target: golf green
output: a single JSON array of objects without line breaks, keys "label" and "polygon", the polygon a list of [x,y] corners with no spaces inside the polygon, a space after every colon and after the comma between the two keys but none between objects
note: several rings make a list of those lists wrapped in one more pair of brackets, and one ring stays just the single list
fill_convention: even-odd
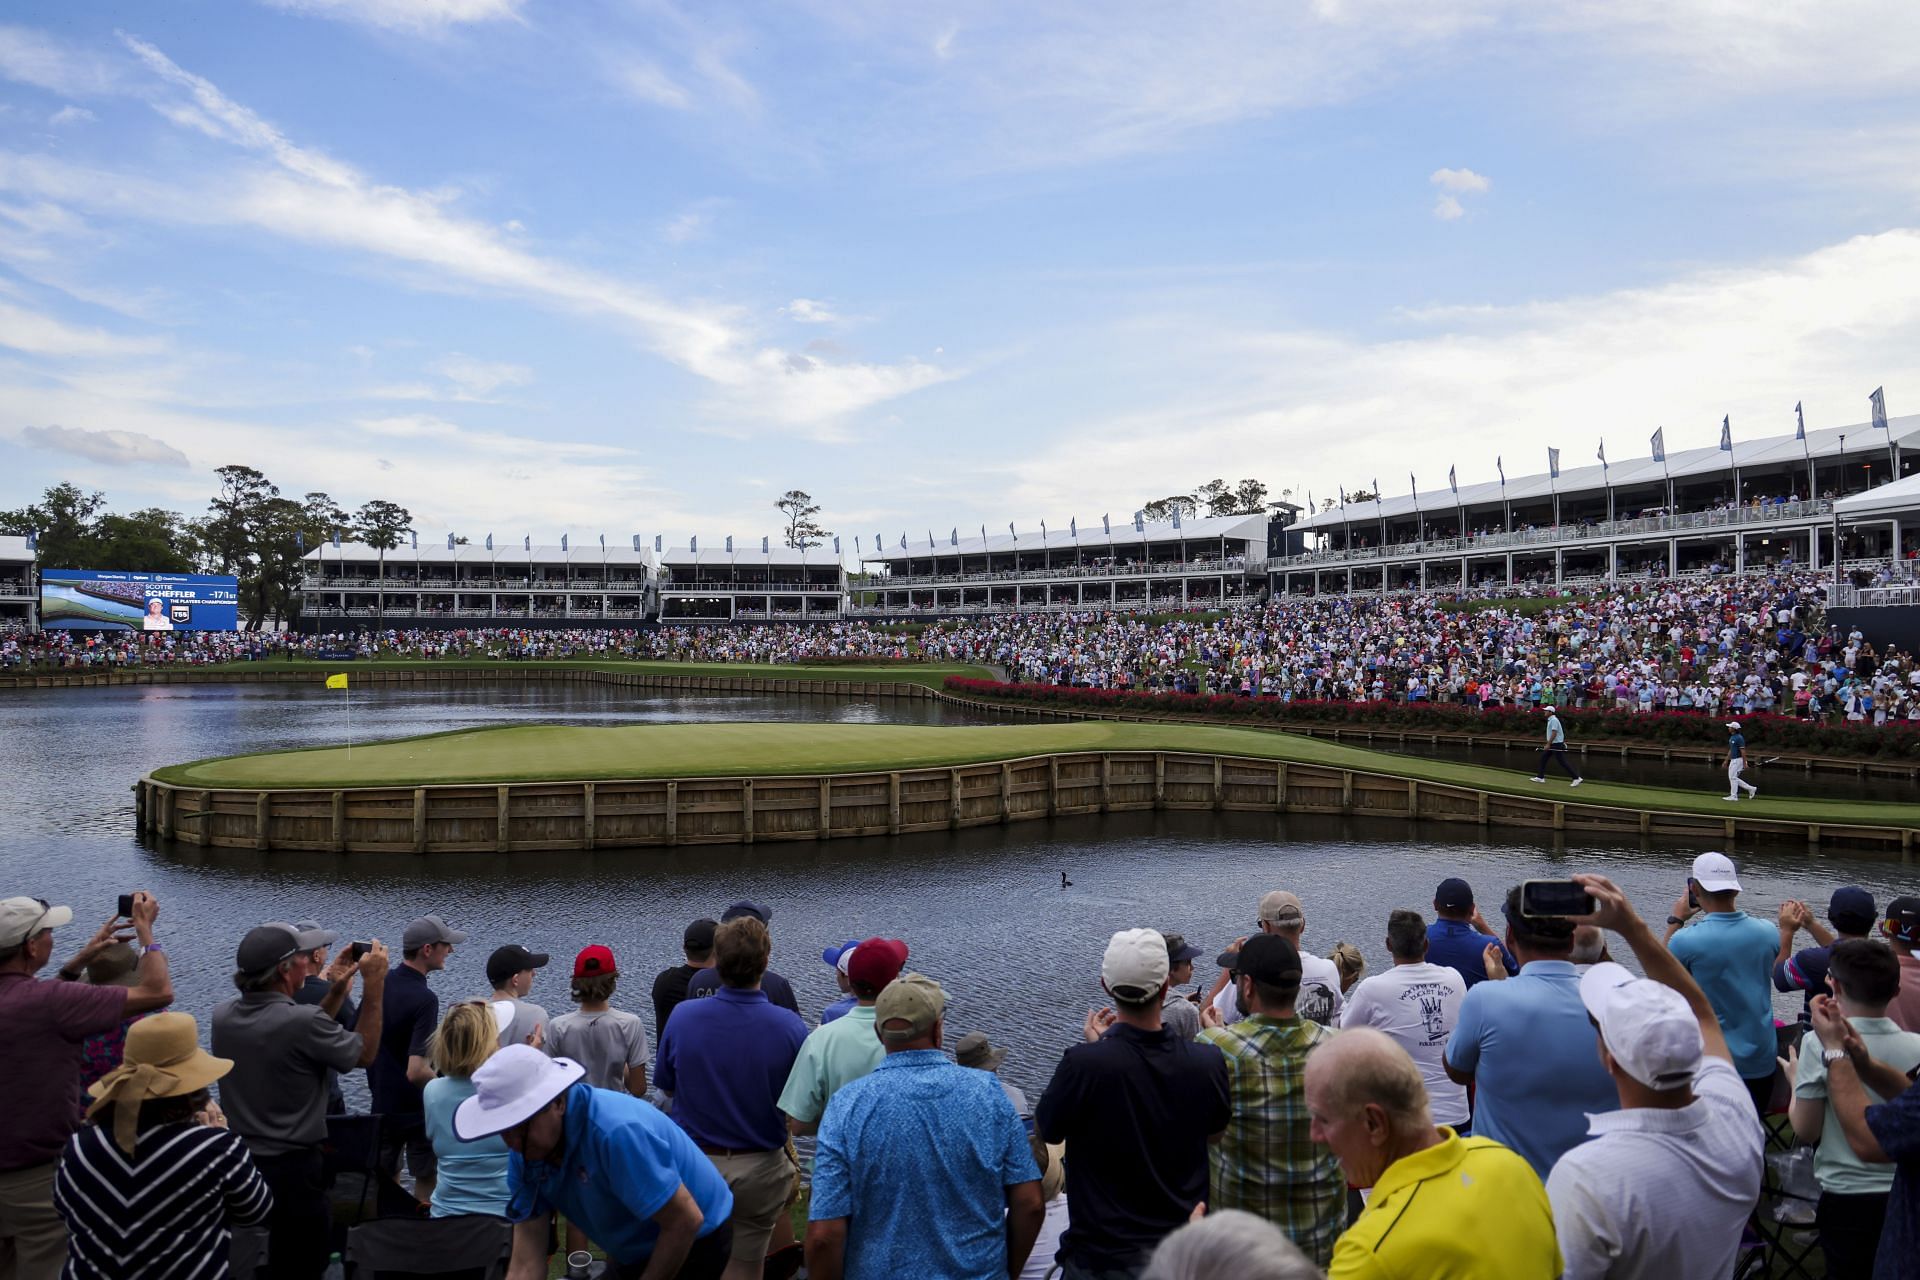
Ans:
[{"label": "golf green", "polygon": [[1614,783],[1597,776],[1575,791],[1559,783],[1535,784],[1523,772],[1397,755],[1276,732],[1204,725],[1089,722],[944,727],[779,722],[668,724],[597,727],[538,725],[469,730],[373,743],[219,758],[160,768],[152,776],[167,784],[214,789],[286,789],[653,778],[769,776],[860,773],[981,763],[1054,753],[1132,751],[1208,753],[1323,765],[1517,795],[1559,794],[1571,803],[1836,825],[1920,827],[1920,805],[1783,797],[1729,803],[1718,794]]}]

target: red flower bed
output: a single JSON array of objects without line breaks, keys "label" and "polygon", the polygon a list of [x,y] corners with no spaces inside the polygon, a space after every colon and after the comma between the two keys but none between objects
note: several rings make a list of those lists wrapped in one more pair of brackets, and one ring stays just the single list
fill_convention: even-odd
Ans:
[{"label": "red flower bed", "polygon": [[[1543,719],[1537,711],[1505,705],[1480,709],[1449,703],[1341,702],[1117,690],[999,682],[954,676],[946,678],[943,688],[956,695],[1003,702],[1101,712],[1188,716],[1231,722],[1284,725],[1335,725],[1386,730],[1417,729],[1469,734],[1541,737]],[[1877,728],[1865,722],[1811,722],[1774,714],[1751,713],[1740,718],[1750,751],[1878,759],[1920,759],[1920,728],[1901,723]],[[1559,714],[1573,742],[1621,741],[1721,745],[1727,736],[1722,720],[1704,713],[1671,711],[1644,714],[1609,707],[1561,708]]]}]

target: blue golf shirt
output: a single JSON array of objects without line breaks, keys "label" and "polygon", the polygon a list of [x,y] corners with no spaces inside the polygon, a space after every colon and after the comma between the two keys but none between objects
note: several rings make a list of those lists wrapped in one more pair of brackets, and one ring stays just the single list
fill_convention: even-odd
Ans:
[{"label": "blue golf shirt", "polygon": [[[1453,968],[1461,974],[1469,987],[1486,980],[1482,951],[1489,942],[1498,942],[1494,937],[1477,932],[1467,921],[1436,919],[1428,927],[1428,962]],[[1518,967],[1505,947],[1501,945],[1501,953],[1510,974],[1518,971]]]},{"label": "blue golf shirt", "polygon": [[558,1210],[623,1266],[643,1264],[651,1255],[660,1231],[653,1219],[684,1183],[704,1217],[696,1238],[710,1234],[728,1221],[733,1207],[732,1192],[711,1161],[679,1127],[646,1100],[578,1083],[567,1089],[564,1122],[565,1143],[558,1166],[545,1160],[527,1162],[519,1152],[510,1152],[508,1219],[518,1223]]},{"label": "blue golf shirt", "polygon": [[1777,927],[1738,911],[1708,913],[1674,935],[1669,947],[1705,992],[1719,1020],[1737,1070],[1745,1080],[1772,1076],[1776,1069],[1777,1042],[1773,1027],[1772,976],[1779,943]]},{"label": "blue golf shirt", "polygon": [[848,1218],[845,1280],[892,1280],[896,1277],[940,1277],[944,1280],[1002,1280],[1006,1275],[1006,1188],[1040,1179],[1023,1126],[997,1079],[990,1073],[958,1066],[936,1049],[890,1053],[873,1072],[840,1088],[829,1102],[821,1123],[809,1212],[813,1222]]},{"label": "blue golf shirt", "polygon": [[1506,1145],[1528,1160],[1543,1182],[1560,1156],[1588,1138],[1588,1116],[1618,1109],[1618,1092],[1597,1055],[1596,1035],[1579,995],[1577,970],[1569,960],[1533,960],[1515,977],[1474,986],[1466,993],[1444,1057],[1456,1070],[1475,1074],[1473,1133]]},{"label": "blue golf shirt", "polygon": [[737,1151],[763,1151],[785,1147],[788,1124],[777,1102],[808,1032],[800,1017],[770,1002],[764,992],[723,987],[708,999],[687,1001],[677,1008],[660,1040],[654,1083],[674,1097],[672,1119],[697,1143]]}]

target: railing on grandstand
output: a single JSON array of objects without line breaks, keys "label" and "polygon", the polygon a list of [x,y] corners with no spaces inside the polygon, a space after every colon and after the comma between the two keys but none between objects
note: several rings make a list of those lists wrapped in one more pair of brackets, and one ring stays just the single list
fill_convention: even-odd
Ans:
[{"label": "railing on grandstand", "polygon": [[1060,579],[1120,578],[1241,572],[1261,567],[1262,561],[1245,556],[1219,559],[1123,564],[1080,564],[1071,566],[957,574],[930,574],[892,575],[877,580],[887,588]]},{"label": "railing on grandstand", "polygon": [[34,600],[37,595],[36,589],[27,582],[11,579],[0,579],[0,599]]},{"label": "railing on grandstand", "polygon": [[1383,547],[1364,547],[1345,550],[1312,551],[1268,561],[1270,567],[1307,566],[1451,552],[1473,553],[1533,545],[1598,540],[1641,534],[1736,528],[1831,515],[1833,503],[1830,498],[1774,503],[1583,524],[1567,524],[1477,535],[1404,542]]},{"label": "railing on grandstand", "polygon": [[642,579],[620,579],[578,578],[570,580],[532,580],[522,577],[476,577],[459,579],[430,577],[415,579],[392,577],[309,575],[302,579],[303,589],[313,591],[342,588],[363,589],[383,589],[390,592],[402,592],[419,590],[497,590],[539,592],[568,592],[589,591],[642,592],[648,584]]}]

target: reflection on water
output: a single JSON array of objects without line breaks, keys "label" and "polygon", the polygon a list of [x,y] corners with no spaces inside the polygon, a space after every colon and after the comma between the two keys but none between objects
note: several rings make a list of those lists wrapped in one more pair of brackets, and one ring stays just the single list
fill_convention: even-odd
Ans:
[{"label": "reflection on water", "polygon": [[[1139,924],[1183,932],[1209,953],[1251,929],[1258,897],[1276,886],[1299,892],[1307,906],[1306,944],[1323,955],[1340,939],[1355,942],[1375,970],[1386,964],[1384,919],[1394,906],[1428,910],[1435,883],[1464,873],[1496,919],[1499,893],[1522,878],[1599,869],[1621,881],[1651,920],[1665,918],[1697,847],[1611,844],[1389,820],[1182,813],[1077,818],[897,838],[581,853],[449,856],[295,854],[142,847],[133,831],[130,783],[150,767],[179,760],[339,740],[341,700],[299,687],[161,687],[16,693],[0,697],[0,769],[8,780],[8,843],[0,894],[32,893],[74,905],[79,917],[57,952],[63,958],[125,890],[155,891],[183,1008],[202,1017],[230,991],[228,961],[243,929],[263,919],[315,917],[348,936],[394,940],[412,915],[436,911],[474,934],[434,983],[445,999],[480,994],[485,954],[509,940],[555,954],[533,997],[553,1011],[567,1007],[563,958],[590,942],[611,945],[628,976],[618,1002],[651,1017],[646,995],[656,970],[674,962],[683,925],[745,896],[773,905],[774,961],[812,1014],[837,994],[820,949],[850,937],[901,936],[912,946],[911,965],[948,986],[950,1038],[980,1028],[1014,1049],[1004,1072],[1021,1087],[1040,1088],[1098,992],[1098,959],[1110,931]],[[373,690],[355,702],[356,735],[391,736],[502,722],[766,719],[966,723],[966,715],[916,700],[841,703],[819,698],[674,697],[591,687]],[[1863,883],[1883,901],[1914,883],[1897,861],[1811,856],[1780,849],[1737,850],[1749,910],[1771,914],[1785,896],[1824,900],[1837,883]]]}]

